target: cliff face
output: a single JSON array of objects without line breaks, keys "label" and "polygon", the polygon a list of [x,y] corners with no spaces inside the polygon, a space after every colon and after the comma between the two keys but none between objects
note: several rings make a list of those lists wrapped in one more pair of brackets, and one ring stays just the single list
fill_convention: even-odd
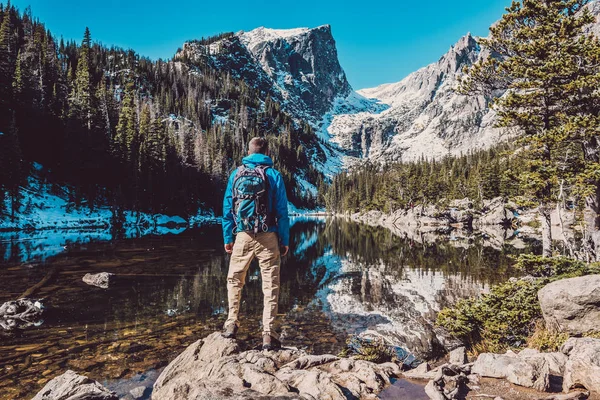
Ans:
[{"label": "cliff face", "polygon": [[196,42],[185,43],[182,50],[176,54],[176,58],[206,65],[230,73],[234,78],[242,79],[249,85],[260,90],[264,96],[269,96],[280,103],[282,107],[296,117],[303,119],[314,125],[332,106],[334,99],[348,95],[352,90],[338,61],[336,45],[329,24],[314,28],[303,28],[284,30],[269,29],[261,27],[248,32],[243,31],[207,44]]},{"label": "cliff face", "polygon": [[275,30],[263,28],[259,28],[249,32],[243,32],[238,34],[241,40],[260,64],[263,70],[273,81],[277,90],[283,95],[285,105],[290,107],[299,115],[304,115],[309,119],[314,118],[318,119],[329,110],[335,98],[349,94],[352,90],[339,63],[336,46],[329,24],[312,29]]}]

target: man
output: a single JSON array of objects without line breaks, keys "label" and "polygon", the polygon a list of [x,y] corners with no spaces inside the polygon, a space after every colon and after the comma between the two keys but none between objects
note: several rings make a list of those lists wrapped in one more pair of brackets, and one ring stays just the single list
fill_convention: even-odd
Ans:
[{"label": "man", "polygon": [[281,253],[284,257],[289,250],[289,230],[288,203],[283,179],[280,173],[272,167],[274,162],[268,155],[268,143],[265,138],[255,137],[249,143],[249,155],[243,158],[242,165],[233,172],[229,179],[223,203],[223,231],[225,251],[231,255],[227,281],[229,309],[228,318],[224,325],[223,337],[234,338],[237,332],[241,293],[250,263],[255,257],[258,259],[261,272],[264,301],[263,316],[263,350],[274,350],[280,348],[279,336],[274,329],[274,322],[277,314],[280,285],[280,275]]}]

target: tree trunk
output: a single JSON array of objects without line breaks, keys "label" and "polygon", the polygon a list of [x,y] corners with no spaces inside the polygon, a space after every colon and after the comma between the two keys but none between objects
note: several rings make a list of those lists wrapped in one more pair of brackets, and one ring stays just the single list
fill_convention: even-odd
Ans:
[{"label": "tree trunk", "polygon": [[542,255],[545,257],[552,257],[552,238],[551,215],[551,209],[544,205],[540,206],[540,210],[542,226],[542,238],[543,250]]}]

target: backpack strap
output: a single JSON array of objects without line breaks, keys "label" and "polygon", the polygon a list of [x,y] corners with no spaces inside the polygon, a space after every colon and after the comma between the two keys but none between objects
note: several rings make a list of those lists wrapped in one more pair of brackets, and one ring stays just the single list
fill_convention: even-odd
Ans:
[{"label": "backpack strap", "polygon": [[243,164],[237,168],[234,178],[231,190],[232,190],[232,204],[231,211],[233,218],[234,226],[233,231],[233,235],[236,236],[237,234],[238,227],[236,215],[235,205],[238,198],[236,194],[235,185],[237,181],[245,172],[247,167]]},{"label": "backpack strap", "polygon": [[[268,169],[273,167],[266,165],[258,165],[256,168],[259,172],[261,176],[265,183],[267,194],[267,199],[272,195],[270,182],[266,173]],[[266,205],[265,203],[266,211],[266,220],[265,222],[268,226],[273,223],[275,219],[273,215],[273,207],[269,207],[268,200]]]}]

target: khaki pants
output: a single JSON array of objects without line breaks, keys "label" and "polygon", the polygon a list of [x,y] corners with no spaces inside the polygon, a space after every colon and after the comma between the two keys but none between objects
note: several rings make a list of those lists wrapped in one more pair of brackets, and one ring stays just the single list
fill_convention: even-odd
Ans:
[{"label": "khaki pants", "polygon": [[255,235],[240,231],[236,236],[231,257],[227,279],[229,309],[228,318],[224,325],[238,322],[241,294],[245,281],[247,272],[251,262],[255,257],[258,259],[261,272],[264,301],[263,310],[263,334],[269,334],[274,337],[279,338],[273,327],[278,310],[278,302],[280,287],[280,266],[281,262],[278,237],[275,232],[262,232]]}]

